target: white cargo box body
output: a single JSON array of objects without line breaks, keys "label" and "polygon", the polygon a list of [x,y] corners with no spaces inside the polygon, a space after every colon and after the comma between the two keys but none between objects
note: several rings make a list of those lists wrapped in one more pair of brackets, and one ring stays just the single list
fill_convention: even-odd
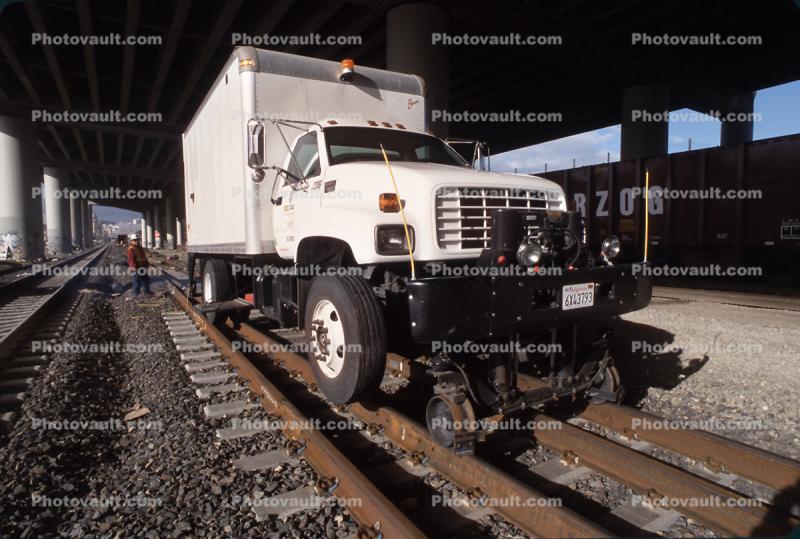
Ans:
[{"label": "white cargo box body", "polygon": [[[267,254],[275,253],[270,195],[277,173],[269,170],[263,182],[257,184],[250,179],[252,171],[247,165],[247,122],[253,118],[315,122],[339,118],[368,125],[368,121],[399,123],[416,130],[425,130],[423,79],[416,76],[357,66],[351,83],[339,80],[340,63],[241,46],[234,52],[183,135],[183,147],[187,220],[187,242],[189,251],[194,253]],[[288,153],[278,128],[267,121],[267,164],[285,167]],[[282,125],[282,130],[290,145],[303,131]]]}]

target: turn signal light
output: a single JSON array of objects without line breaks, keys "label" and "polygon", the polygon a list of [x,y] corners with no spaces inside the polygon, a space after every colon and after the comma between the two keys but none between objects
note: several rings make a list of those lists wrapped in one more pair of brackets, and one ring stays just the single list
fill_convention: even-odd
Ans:
[{"label": "turn signal light", "polygon": [[400,202],[396,194],[392,193],[383,193],[379,195],[379,207],[380,211],[388,213],[395,213],[400,211]]}]

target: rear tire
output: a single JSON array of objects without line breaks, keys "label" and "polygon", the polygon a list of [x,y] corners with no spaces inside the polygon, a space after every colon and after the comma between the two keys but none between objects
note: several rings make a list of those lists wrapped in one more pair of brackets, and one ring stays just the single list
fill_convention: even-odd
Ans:
[{"label": "rear tire", "polygon": [[[203,267],[202,284],[203,303],[211,303],[233,299],[233,289],[230,276],[227,265],[222,259],[208,259]],[[205,315],[212,324],[220,326],[224,325],[231,313],[228,311],[209,312]]]},{"label": "rear tire", "polygon": [[309,345],[309,359],[317,384],[328,399],[334,403],[341,404],[358,400],[379,388],[385,368],[386,356],[386,332],[381,307],[364,279],[353,276],[319,276],[312,281],[305,308],[305,324],[307,341]]}]

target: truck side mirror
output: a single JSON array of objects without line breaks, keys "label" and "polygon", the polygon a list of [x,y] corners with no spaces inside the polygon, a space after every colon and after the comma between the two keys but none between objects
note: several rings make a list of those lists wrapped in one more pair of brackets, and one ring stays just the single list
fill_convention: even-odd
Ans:
[{"label": "truck side mirror", "polygon": [[484,141],[478,141],[475,147],[474,163],[473,167],[475,170],[486,171],[491,171],[491,161],[490,163],[491,156],[488,143]]},{"label": "truck side mirror", "polygon": [[250,120],[247,125],[248,131],[248,167],[255,169],[260,169],[266,167],[266,147],[265,126],[260,120]]}]

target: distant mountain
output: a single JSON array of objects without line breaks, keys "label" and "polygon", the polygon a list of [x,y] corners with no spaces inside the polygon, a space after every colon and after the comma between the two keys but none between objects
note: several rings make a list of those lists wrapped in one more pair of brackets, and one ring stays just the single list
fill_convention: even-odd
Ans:
[{"label": "distant mountain", "polygon": [[98,220],[114,223],[125,221],[130,221],[135,218],[139,218],[143,215],[141,213],[113,207],[95,205],[93,208]]}]

